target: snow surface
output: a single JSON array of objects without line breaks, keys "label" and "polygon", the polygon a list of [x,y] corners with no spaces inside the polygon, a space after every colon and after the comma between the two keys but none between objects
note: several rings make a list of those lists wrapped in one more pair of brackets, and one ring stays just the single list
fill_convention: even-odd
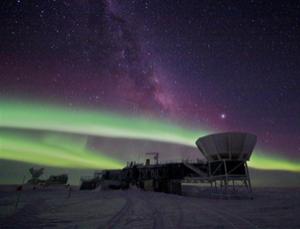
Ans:
[{"label": "snow surface", "polygon": [[190,196],[184,196],[142,191],[137,189],[105,191],[81,191],[73,189],[70,198],[66,188],[53,188],[34,190],[22,190],[18,207],[14,208],[19,192],[6,190],[2,186],[0,193],[0,228],[126,228],[193,228],[234,229],[239,228],[243,229],[254,228],[267,229],[276,228],[295,229],[300,228],[300,189],[259,188],[254,190],[254,199],[219,199],[203,197],[196,197],[197,189],[193,187],[185,187],[185,194]]}]

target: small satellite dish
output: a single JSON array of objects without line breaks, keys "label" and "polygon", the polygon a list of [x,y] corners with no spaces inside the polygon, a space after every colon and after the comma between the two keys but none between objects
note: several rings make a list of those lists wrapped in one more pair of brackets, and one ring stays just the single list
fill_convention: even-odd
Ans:
[{"label": "small satellite dish", "polygon": [[37,169],[31,168],[29,170],[32,176],[32,179],[38,179],[44,172],[44,168]]}]

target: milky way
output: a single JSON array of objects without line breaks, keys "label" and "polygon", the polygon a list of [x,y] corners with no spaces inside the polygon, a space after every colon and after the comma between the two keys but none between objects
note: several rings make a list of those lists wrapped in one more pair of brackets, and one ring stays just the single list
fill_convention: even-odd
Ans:
[{"label": "milky way", "polygon": [[[258,136],[258,150],[253,155],[252,167],[268,169],[299,171],[300,135],[299,103],[300,99],[299,77],[300,69],[300,48],[299,44],[300,4],[292,1],[272,1],[233,3],[203,1],[143,0],[139,1],[103,0],[19,1],[1,1],[0,6],[0,97],[1,101],[0,114],[0,131],[11,151],[1,151],[3,157],[20,160],[20,155],[11,156],[14,150],[20,152],[21,148],[13,149],[9,142],[17,141],[19,146],[28,143],[28,148],[34,151],[42,146],[45,157],[28,156],[27,162],[70,167],[78,166],[78,154],[70,154],[76,147],[76,140],[68,141],[69,135],[78,134],[84,139],[89,135],[153,140],[193,146],[197,137],[211,132],[232,131],[252,132]],[[109,152],[95,152],[82,144],[81,150],[86,153],[82,167],[88,168],[101,167],[118,167],[124,162],[110,157]],[[32,129],[41,131],[52,140],[53,131],[61,131],[66,144],[55,140],[49,146],[41,136],[30,135]],[[66,160],[54,163],[57,152],[49,153],[57,146]],[[28,136],[18,133],[11,133],[16,129],[28,130]]]},{"label": "milky way", "polygon": [[133,28],[128,25],[126,21],[112,13],[104,1],[92,1],[88,4],[84,1],[75,1],[54,2],[50,3],[37,1],[29,2],[22,1],[11,5],[4,3],[2,10],[7,17],[3,18],[5,24],[9,26],[2,30],[1,49],[5,55],[5,59],[2,65],[2,75],[3,94],[24,94],[30,97],[41,96],[45,98],[55,99],[70,104],[78,102],[95,105],[110,105],[122,107],[136,107],[143,110],[150,110],[156,108],[164,108],[155,93],[160,89],[154,79],[152,65],[144,56]]}]

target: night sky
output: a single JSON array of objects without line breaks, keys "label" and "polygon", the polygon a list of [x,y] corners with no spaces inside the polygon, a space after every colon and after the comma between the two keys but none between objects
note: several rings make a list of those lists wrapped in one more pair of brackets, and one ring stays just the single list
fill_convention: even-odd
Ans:
[{"label": "night sky", "polygon": [[247,131],[258,135],[258,147],[269,154],[300,161],[300,1],[252,1],[146,0],[71,0],[59,1],[20,0],[16,1],[0,1],[0,99],[5,103],[12,102],[52,104],[69,109],[104,110],[122,116],[139,117],[158,120],[194,129],[211,130],[207,132],[230,131]]}]

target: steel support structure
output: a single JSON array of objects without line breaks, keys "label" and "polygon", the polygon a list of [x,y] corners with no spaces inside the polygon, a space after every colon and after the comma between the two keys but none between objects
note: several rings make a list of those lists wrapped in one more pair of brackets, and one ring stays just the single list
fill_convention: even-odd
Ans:
[{"label": "steel support structure", "polygon": [[211,194],[215,196],[219,196],[227,198],[234,197],[238,197],[245,196],[253,198],[251,184],[248,167],[246,161],[233,160],[227,159],[222,160],[209,162],[208,169],[209,167],[209,178],[205,180],[211,183]]}]

